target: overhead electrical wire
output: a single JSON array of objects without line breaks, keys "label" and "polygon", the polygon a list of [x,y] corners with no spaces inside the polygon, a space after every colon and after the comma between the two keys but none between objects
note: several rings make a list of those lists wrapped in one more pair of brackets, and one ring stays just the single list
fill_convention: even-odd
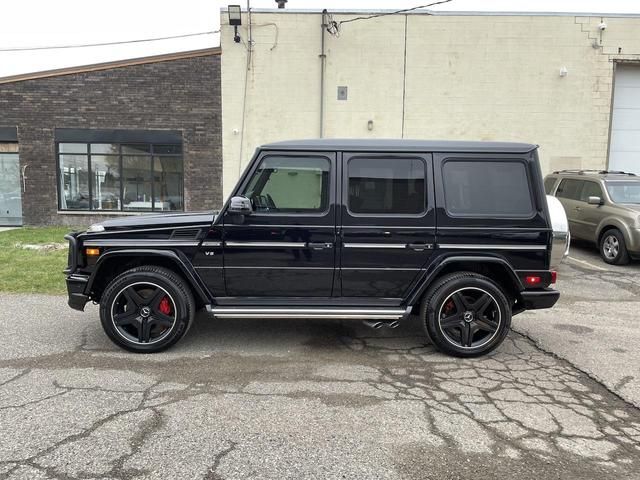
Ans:
[{"label": "overhead electrical wire", "polygon": [[391,15],[395,15],[409,12],[451,2],[453,0],[441,0],[427,4],[389,12],[385,12],[364,16],[360,16],[345,20],[339,21],[334,21],[331,16],[327,26],[327,30],[331,35],[339,36],[341,25],[357,21],[368,20]]},{"label": "overhead electrical wire", "polygon": [[175,39],[199,36],[216,34],[220,33],[220,29],[219,30],[211,31],[194,33],[170,36],[150,38],[108,42],[88,44],[81,44],[65,45],[49,46],[27,47],[0,48],[0,52],[10,52],[33,51],[46,50],[79,48],[107,46],[138,43],[158,41]]}]

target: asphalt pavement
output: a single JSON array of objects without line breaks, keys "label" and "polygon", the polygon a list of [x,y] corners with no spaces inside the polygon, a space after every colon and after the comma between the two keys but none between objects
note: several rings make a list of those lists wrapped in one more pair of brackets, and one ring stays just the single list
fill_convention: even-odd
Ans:
[{"label": "asphalt pavement", "polygon": [[[0,478],[123,479],[442,479],[640,479],[640,410],[591,377],[591,356],[604,355],[599,363],[608,363],[614,354],[632,361],[631,339],[596,338],[618,314],[633,315],[632,307],[609,311],[618,301],[633,302],[631,269],[609,276],[578,263],[563,268],[566,293],[556,315],[552,312],[527,313],[514,319],[516,329],[524,331],[544,348],[513,331],[498,351],[481,359],[461,360],[438,354],[428,343],[416,318],[393,331],[373,331],[359,323],[310,320],[212,320],[201,314],[187,336],[169,352],[138,356],[116,349],[102,333],[96,306],[89,305],[85,314],[68,309],[64,297],[0,294]],[[633,392],[638,361],[633,365],[621,364],[610,373],[633,378],[617,390]],[[545,350],[574,351],[564,345],[574,340],[582,342],[575,366]],[[577,308],[592,316],[578,323]],[[612,300],[583,299],[611,293]],[[632,326],[621,337],[640,336]]]}]

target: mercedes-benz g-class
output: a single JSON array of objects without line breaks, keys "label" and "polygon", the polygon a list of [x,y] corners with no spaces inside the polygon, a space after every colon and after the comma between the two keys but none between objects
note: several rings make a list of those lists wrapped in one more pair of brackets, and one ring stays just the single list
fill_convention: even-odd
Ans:
[{"label": "mercedes-benz g-class", "polygon": [[156,352],[175,344],[188,330],[197,309],[207,309],[214,318],[306,318],[364,320],[373,326],[394,326],[411,314],[419,315],[432,342],[440,351],[459,356],[475,356],[494,350],[507,335],[512,316],[527,309],[551,308],[558,299],[555,268],[568,250],[567,218],[557,199],[545,196],[536,145],[519,143],[410,141],[406,140],[307,140],[275,143],[259,147],[220,213],[192,213],[129,217],[102,221],[83,232],[69,234],[69,264],[66,270],[70,307],[81,310],[89,300],[99,303],[100,318],[106,334],[120,347],[136,352]]}]

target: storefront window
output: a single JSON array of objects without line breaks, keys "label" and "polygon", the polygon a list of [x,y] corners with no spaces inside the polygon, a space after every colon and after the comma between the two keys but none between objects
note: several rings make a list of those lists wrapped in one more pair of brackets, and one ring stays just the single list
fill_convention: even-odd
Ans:
[{"label": "storefront window", "polygon": [[128,144],[99,143],[58,143],[59,191],[59,205],[61,210],[130,211],[172,211],[184,209],[183,190],[183,162],[181,154],[182,149],[181,145]]}]

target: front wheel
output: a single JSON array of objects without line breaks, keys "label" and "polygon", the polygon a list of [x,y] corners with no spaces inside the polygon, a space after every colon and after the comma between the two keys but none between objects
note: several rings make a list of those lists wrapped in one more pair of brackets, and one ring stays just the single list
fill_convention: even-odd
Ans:
[{"label": "front wheel", "polygon": [[156,266],[140,266],[127,271],[115,278],[107,287],[103,293],[100,304],[100,317],[103,328],[108,337],[121,348],[138,353],[154,353],[170,347],[183,337],[193,320],[195,312],[195,304],[191,291],[183,279],[170,270]]},{"label": "front wheel", "polygon": [[422,304],[421,312],[425,327],[436,348],[445,353],[461,357],[474,357],[488,353],[500,345],[508,333],[511,321],[511,305],[501,287],[485,276],[470,272],[461,272],[447,275],[438,280],[429,290]]},{"label": "front wheel", "polygon": [[630,259],[625,242],[624,237],[620,231],[616,229],[612,229],[605,232],[602,236],[600,243],[600,254],[602,259],[609,264],[621,265],[629,263]]}]

